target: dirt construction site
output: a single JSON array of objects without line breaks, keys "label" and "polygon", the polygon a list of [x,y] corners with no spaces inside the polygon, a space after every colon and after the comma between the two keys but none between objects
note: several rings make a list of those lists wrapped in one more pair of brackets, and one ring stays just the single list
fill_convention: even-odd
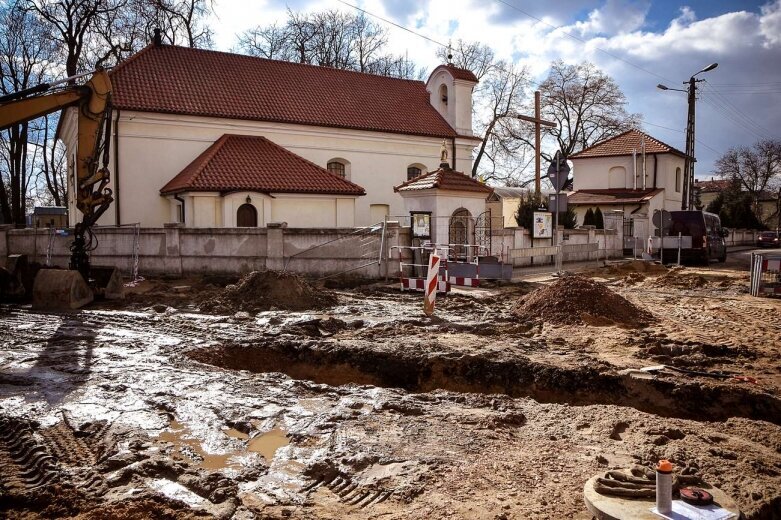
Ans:
[{"label": "dirt construction site", "polygon": [[747,264],[734,254],[726,265],[674,269],[635,260],[583,272],[456,290],[438,299],[433,317],[422,314],[422,293],[401,291],[394,282],[358,285],[312,282],[287,273],[258,272],[239,278],[204,277],[173,280],[148,279],[130,288],[123,302],[98,302],[73,313],[44,313],[23,305],[0,305],[0,518],[105,518],[540,519],[591,518],[582,501],[586,480],[611,469],[653,465],[661,458],[732,495],[747,519],[781,518],[781,300],[749,296]]}]

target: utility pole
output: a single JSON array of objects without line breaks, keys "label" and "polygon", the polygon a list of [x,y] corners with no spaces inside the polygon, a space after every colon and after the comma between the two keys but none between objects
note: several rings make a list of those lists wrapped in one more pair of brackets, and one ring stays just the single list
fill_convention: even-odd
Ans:
[{"label": "utility pole", "polygon": [[696,80],[693,75],[688,82],[688,111],[686,133],[686,154],[683,179],[682,210],[686,210],[692,207],[692,187],[694,176],[694,163],[696,162],[694,153],[695,137],[695,117],[696,95],[696,83],[704,80]]},{"label": "utility pole", "polygon": [[718,63],[712,63],[703,69],[692,75],[688,81],[683,84],[688,86],[686,90],[670,88],[662,84],[658,84],[657,88],[661,90],[674,90],[687,93],[688,105],[688,111],[686,131],[686,141],[685,162],[682,183],[683,183],[681,209],[686,210],[693,207],[693,187],[695,175],[694,166],[696,161],[695,154],[695,112],[697,83],[705,80],[696,79],[696,76],[701,73],[711,71],[717,67]]}]

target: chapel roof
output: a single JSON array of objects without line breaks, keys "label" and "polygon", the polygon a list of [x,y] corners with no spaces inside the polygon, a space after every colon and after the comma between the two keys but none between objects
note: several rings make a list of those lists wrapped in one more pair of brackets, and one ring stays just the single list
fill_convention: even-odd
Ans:
[{"label": "chapel roof", "polygon": [[267,193],[304,193],[360,196],[366,194],[363,188],[305,159],[261,136],[225,134],[215,142],[166,184],[160,191],[163,195],[192,191],[213,191],[223,193],[234,191],[253,191]]},{"label": "chapel roof", "polygon": [[456,171],[448,167],[441,167],[438,169],[425,173],[394,187],[394,192],[406,192],[431,189],[439,189],[453,191],[459,191],[476,192],[489,194],[493,192],[492,188],[466,175],[462,172]]}]

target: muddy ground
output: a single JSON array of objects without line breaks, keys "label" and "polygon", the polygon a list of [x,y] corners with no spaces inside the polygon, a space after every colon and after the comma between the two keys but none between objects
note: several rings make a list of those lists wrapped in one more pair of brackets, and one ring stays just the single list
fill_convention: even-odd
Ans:
[{"label": "muddy ground", "polygon": [[[337,306],[310,312],[275,309],[255,313],[214,306],[229,278],[142,281],[124,304],[99,304],[71,314],[39,313],[23,306],[0,306],[0,517],[157,518],[549,518],[590,518],[583,505],[582,488],[587,479],[599,472],[668,458],[733,495],[747,518],[781,518],[781,301],[747,296],[747,274],[739,263],[716,267],[668,270],[633,263],[585,273],[649,313],[654,319],[643,329],[593,318],[596,301],[582,301],[585,325],[560,325],[512,313],[529,293],[552,282],[544,279],[457,292],[438,300],[436,317],[424,318],[420,294],[399,293],[393,284],[336,289]],[[680,369],[646,373],[636,369],[662,364]]]}]

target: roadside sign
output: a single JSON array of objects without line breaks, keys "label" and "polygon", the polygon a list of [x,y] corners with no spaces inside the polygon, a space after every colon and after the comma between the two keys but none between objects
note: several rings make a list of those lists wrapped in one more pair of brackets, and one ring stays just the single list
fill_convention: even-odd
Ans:
[{"label": "roadside sign", "polygon": [[534,212],[533,217],[532,234],[533,238],[552,238],[553,220],[551,212]]},{"label": "roadside sign", "polygon": [[658,210],[654,210],[652,217],[652,222],[659,232],[658,235],[659,236],[669,235],[669,230],[671,226],[671,215],[669,211],[656,209]]},{"label": "roadside sign", "polygon": [[556,194],[549,194],[549,200],[548,209],[552,212],[559,213],[567,211],[568,207],[568,199],[566,193],[560,193]]},{"label": "roadside sign", "polygon": [[550,180],[555,190],[559,191],[563,190],[569,178],[570,168],[566,161],[558,150],[550,164],[547,172]]}]

